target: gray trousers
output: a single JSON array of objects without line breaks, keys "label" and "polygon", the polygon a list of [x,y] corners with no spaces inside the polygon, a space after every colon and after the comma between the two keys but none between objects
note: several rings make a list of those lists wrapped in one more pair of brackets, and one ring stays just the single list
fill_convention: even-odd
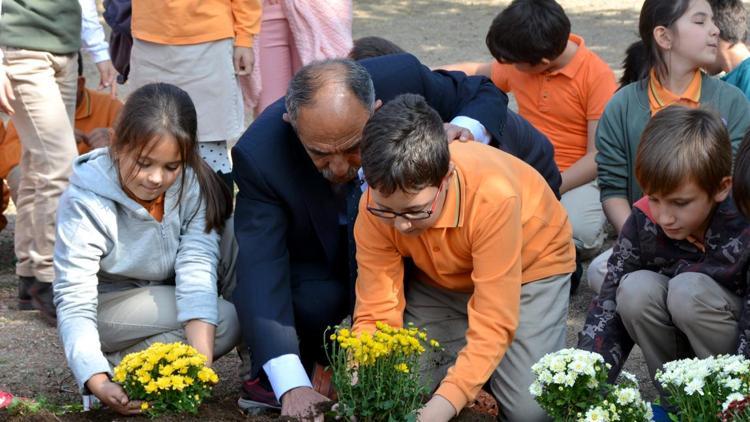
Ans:
[{"label": "gray trousers", "polygon": [[567,212],[573,231],[573,239],[577,252],[584,257],[589,257],[601,248],[606,237],[605,224],[607,220],[603,212],[598,185],[595,180],[572,189],[561,196],[560,202]]},{"label": "gray trousers", "polygon": [[[100,295],[97,321],[102,350],[110,363],[115,367],[125,355],[146,349],[152,344],[158,342],[166,343],[187,341],[182,324],[177,319],[177,311],[174,286],[158,285],[125,290]],[[214,360],[233,350],[239,341],[240,333],[239,324],[234,305],[220,297],[218,301],[219,313],[219,322],[215,329],[214,350]]]},{"label": "gray trousers", "polygon": [[[501,420],[516,421],[545,421],[550,419],[529,393],[529,387],[533,381],[532,367],[543,355],[565,348],[570,274],[563,274],[524,284],[521,290],[519,323],[513,340],[490,379],[491,391],[499,403]],[[467,304],[472,294],[450,291],[412,280],[407,284],[404,323],[412,322],[417,326],[427,330],[429,337],[438,340],[445,349],[437,358],[425,355],[426,359],[435,359],[432,363],[423,362],[423,374],[434,391],[455,361],[460,350],[467,345],[465,335],[468,328]]]},{"label": "gray trousers", "polygon": [[609,248],[597,256],[591,261],[587,270],[587,280],[590,288],[598,295],[600,291],[607,273],[607,263],[613,252],[613,248]]},{"label": "gray trousers", "polygon": [[734,353],[738,334],[738,321],[742,307],[742,299],[721,286],[708,276],[700,273],[683,273],[672,278],[647,270],[641,270],[626,275],[621,281],[617,291],[617,312],[630,336],[642,349],[652,381],[657,370],[665,363],[673,360],[692,357],[705,358],[712,355]]}]

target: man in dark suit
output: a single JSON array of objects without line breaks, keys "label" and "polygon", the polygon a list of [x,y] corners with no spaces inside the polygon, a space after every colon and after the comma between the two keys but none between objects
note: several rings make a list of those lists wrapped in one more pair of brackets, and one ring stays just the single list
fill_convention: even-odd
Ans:
[{"label": "man in dark suit", "polygon": [[547,179],[554,191],[558,192],[560,178],[550,142],[522,118],[507,109],[507,97],[485,78],[469,77],[457,72],[431,71],[411,55],[401,54],[355,62],[348,60],[331,60],[306,66],[293,77],[286,97],[267,108],[246,131],[233,151],[233,176],[239,188],[235,214],[235,234],[239,247],[237,278],[234,301],[241,323],[243,338],[252,353],[252,380],[244,382],[240,407],[248,409],[281,404],[282,414],[298,417],[308,415],[311,405],[326,398],[312,390],[309,375],[317,362],[325,364],[323,341],[326,327],[336,325],[351,312],[356,268],[352,230],[361,191],[359,142],[365,123],[383,102],[405,93],[421,94],[444,120],[448,138],[489,142],[531,164]]}]

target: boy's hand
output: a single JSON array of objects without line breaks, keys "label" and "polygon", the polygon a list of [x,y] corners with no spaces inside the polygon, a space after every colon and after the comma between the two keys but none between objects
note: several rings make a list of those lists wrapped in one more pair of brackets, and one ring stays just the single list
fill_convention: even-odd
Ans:
[{"label": "boy's hand", "polygon": [[234,46],[234,65],[235,73],[240,76],[247,75],[251,74],[253,68],[254,62],[254,58],[253,49],[250,47],[244,47]]},{"label": "boy's hand", "polygon": [[113,66],[111,60],[95,63],[100,75],[100,83],[98,87],[99,90],[106,89],[110,89],[110,94],[114,99],[116,96],[116,78],[118,73]]},{"label": "boy's hand", "polygon": [[330,400],[309,387],[297,387],[286,392],[281,398],[281,402],[282,406],[281,415],[297,418],[306,421],[314,421],[316,422],[324,420],[324,416],[315,409],[317,404],[329,401]]},{"label": "boy's hand", "polygon": [[9,102],[15,100],[15,96],[12,90],[11,82],[10,82],[2,65],[0,65],[0,111],[1,111],[9,115],[14,115],[14,110]]},{"label": "boy's hand", "polygon": [[457,413],[456,410],[448,400],[439,395],[433,395],[432,397],[419,412],[417,419],[418,422],[440,422],[444,421],[446,422],[455,417]]},{"label": "boy's hand", "polygon": [[133,415],[141,413],[141,401],[130,401],[125,392],[120,385],[109,380],[107,374],[99,373],[91,377],[85,384],[91,392],[104,404],[115,411],[123,415]]},{"label": "boy's hand", "polygon": [[455,141],[453,140],[458,140],[462,142],[473,141],[474,139],[472,132],[466,128],[449,123],[444,123],[444,130],[446,134],[449,143]]}]

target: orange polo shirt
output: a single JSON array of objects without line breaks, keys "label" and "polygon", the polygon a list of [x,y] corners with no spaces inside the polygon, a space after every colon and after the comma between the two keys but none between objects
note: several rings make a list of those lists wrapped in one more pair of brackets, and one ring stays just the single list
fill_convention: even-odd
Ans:
[{"label": "orange polo shirt", "polygon": [[[114,124],[117,117],[123,105],[120,100],[111,98],[110,95],[89,89],[85,89],[82,101],[77,106],[75,114],[75,128],[87,133],[98,128],[111,128]],[[6,178],[11,169],[20,163],[21,155],[21,143],[14,125],[10,122],[4,137],[0,137],[0,178]],[[90,151],[90,147],[84,143],[77,144],[79,155]]]},{"label": "orange polo shirt", "polygon": [[675,104],[680,104],[692,108],[696,108],[700,106],[700,99],[702,84],[702,74],[700,70],[696,70],[692,80],[684,92],[680,95],[675,94],[663,86],[656,76],[656,72],[652,69],[650,73],[648,90],[649,104],[652,116],[668,106]]},{"label": "orange polo shirt", "polygon": [[132,5],[131,29],[133,36],[138,39],[159,44],[180,45],[196,44],[229,38],[233,38],[235,46],[252,47],[253,37],[259,33],[261,20],[261,0],[133,0]]},{"label": "orange polo shirt", "polygon": [[492,64],[491,79],[503,91],[513,93],[519,106],[519,113],[535,127],[547,136],[555,148],[555,160],[560,170],[564,171],[587,153],[588,135],[588,121],[600,119],[606,105],[618,87],[613,72],[603,60],[585,46],[584,40],[579,36],[571,34],[569,40],[579,45],[576,53],[567,65],[553,72],[537,74],[532,74],[519,71],[511,64],[501,64],[496,61]]},{"label": "orange polo shirt", "polygon": [[387,222],[366,211],[366,195],[362,196],[354,231],[357,246],[358,278],[356,285],[355,331],[374,330],[375,321],[384,321],[394,326],[402,326],[405,306],[403,257],[410,257],[418,269],[418,279],[450,290],[473,293],[468,305],[469,328],[466,333],[467,344],[461,351],[437,391],[459,410],[473,399],[498,365],[512,340],[518,324],[521,288],[522,284],[556,275],[569,273],[575,270],[575,250],[572,240],[572,230],[564,209],[539,173],[521,160],[494,148],[475,142],[465,143],[455,142],[450,145],[451,159],[456,169],[450,177],[443,209],[434,226],[416,237],[403,236]]}]

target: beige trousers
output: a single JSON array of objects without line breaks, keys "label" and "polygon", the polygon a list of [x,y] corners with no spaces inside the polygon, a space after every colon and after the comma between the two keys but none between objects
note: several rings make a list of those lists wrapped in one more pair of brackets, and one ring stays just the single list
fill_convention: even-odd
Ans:
[{"label": "beige trousers", "polygon": [[[528,392],[533,379],[531,367],[544,355],[565,348],[569,294],[570,273],[547,278],[524,284],[521,289],[519,322],[513,341],[490,379],[491,391],[499,403],[501,420],[530,422],[550,420]],[[445,376],[448,369],[454,363],[459,351],[466,345],[465,333],[468,328],[467,304],[471,297],[470,293],[453,292],[415,281],[407,284],[404,320],[427,330],[430,337],[440,341],[445,350],[431,364],[425,363],[423,374],[434,390]],[[434,357],[425,356],[428,360]]]},{"label": "beige trousers", "polygon": [[59,55],[45,52],[8,48],[3,48],[5,70],[10,80],[16,99],[10,103],[16,112],[11,118],[18,132],[22,147],[22,156],[20,166],[21,178],[17,196],[17,215],[15,235],[16,271],[19,276],[34,277],[43,282],[52,282],[54,278],[52,258],[55,238],[55,218],[59,197],[67,186],[73,161],[77,156],[73,127],[77,83],[77,54]]},{"label": "beige trousers", "polygon": [[617,312],[630,336],[642,349],[652,380],[657,370],[665,363],[673,360],[692,357],[705,358],[712,355],[734,353],[738,334],[738,321],[742,307],[742,298],[725,289],[708,276],[701,273],[683,273],[672,278],[647,270],[641,270],[623,276],[617,291]]},{"label": "beige trousers", "polygon": [[605,228],[606,218],[603,211],[600,199],[600,192],[596,180],[595,180],[563,193],[560,202],[566,210],[573,230],[573,239],[577,251],[584,259],[589,257],[601,248],[606,236]]}]

